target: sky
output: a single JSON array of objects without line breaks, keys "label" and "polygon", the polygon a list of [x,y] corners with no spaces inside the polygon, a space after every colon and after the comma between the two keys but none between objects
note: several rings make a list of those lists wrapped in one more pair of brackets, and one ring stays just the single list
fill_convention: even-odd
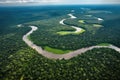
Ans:
[{"label": "sky", "polygon": [[51,4],[120,4],[120,0],[0,0],[0,4],[39,4],[43,5],[46,4],[44,5]]}]

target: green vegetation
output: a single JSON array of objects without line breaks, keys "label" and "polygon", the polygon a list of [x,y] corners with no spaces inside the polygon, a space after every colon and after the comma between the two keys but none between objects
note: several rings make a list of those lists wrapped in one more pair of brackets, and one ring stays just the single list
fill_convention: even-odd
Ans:
[{"label": "green vegetation", "polygon": [[84,20],[80,20],[77,22],[84,23],[85,23]]},{"label": "green vegetation", "polygon": [[[73,20],[69,19],[65,20],[64,23],[68,25],[72,25],[77,26],[86,30],[87,31],[89,31],[91,33],[95,32],[100,29],[102,25],[102,24],[99,23],[101,22],[96,19],[93,18],[95,17],[91,17],[90,19],[81,18],[83,19],[85,23],[84,24],[80,22],[79,21],[80,18],[78,16],[78,18]],[[98,27],[98,25],[101,25],[101,26]],[[88,18],[89,18],[89,17],[88,16]],[[95,24],[96,24],[96,25],[95,26]]]},{"label": "green vegetation", "polygon": [[97,24],[93,24],[94,27],[104,27],[101,25]]},{"label": "green vegetation", "polygon": [[59,31],[61,32],[57,32],[57,34],[62,35],[64,35],[75,34],[74,32],[66,31]]},{"label": "green vegetation", "polygon": [[76,34],[80,34],[84,32],[85,32],[85,30],[81,28],[81,31],[77,32],[74,33]]},{"label": "green vegetation", "polygon": [[[91,17],[85,16],[83,15],[88,15],[88,12],[86,11],[80,10],[80,6],[76,7],[75,8],[75,14],[78,18],[78,20],[77,19],[73,20],[66,20],[65,22],[70,25],[75,25],[86,30],[85,32],[79,35],[69,35],[61,36],[56,34],[56,32],[63,31],[75,31],[75,29],[74,29],[69,26],[64,26],[57,23],[64,18],[68,18],[69,17],[65,15],[71,12],[71,7],[65,7],[64,5],[65,9],[58,7],[47,9],[36,7],[4,7],[0,8],[0,14],[1,12],[0,21],[1,21],[0,28],[0,80],[120,80],[120,53],[116,52],[115,50],[106,48],[96,49],[91,50],[71,59],[67,60],[61,59],[63,60],[58,60],[50,59],[46,58],[39,54],[34,50],[30,48],[23,42],[22,38],[24,34],[25,34],[32,29],[27,25],[34,25],[38,27],[38,28],[39,29],[29,36],[32,41],[36,44],[41,46],[44,48],[46,45],[52,48],[64,50],[74,50],[80,48],[86,47],[99,44],[105,42],[107,42],[103,44],[109,43],[117,46],[120,47],[120,29],[119,25],[120,19],[120,7],[118,7],[108,6],[108,8],[104,8],[104,10],[112,11],[112,13],[93,13],[89,14],[98,17],[104,18],[104,22],[99,22]],[[92,23],[103,25],[104,27],[99,28],[93,27]],[[82,24],[77,21],[80,20],[80,19],[85,20],[85,25]],[[23,23],[24,27],[19,27],[15,26],[15,25]],[[91,8],[98,9],[102,9],[103,11],[103,8],[97,8],[92,6]],[[79,12],[81,11],[84,13],[83,14]],[[93,34],[91,33],[96,32]]]},{"label": "green vegetation", "polygon": [[100,43],[102,44],[98,44],[98,46],[110,46],[112,44],[106,43]]},{"label": "green vegetation", "polygon": [[30,35],[27,37],[29,40],[31,40]]},{"label": "green vegetation", "polygon": [[71,50],[62,50],[53,48],[46,46],[45,45],[44,50],[45,50],[49,52],[51,52],[57,54],[62,54],[67,53],[73,51]]},{"label": "green vegetation", "polygon": [[[74,50],[79,49],[85,47],[96,45],[104,42],[109,43],[110,43],[119,47],[120,46],[119,42],[120,38],[118,35],[120,34],[119,29],[120,31],[118,24],[119,26],[119,19],[116,19],[104,20],[104,22],[99,22],[96,18],[95,20],[94,15],[91,17],[80,15],[78,17],[78,14],[73,14],[79,18],[73,19],[68,19],[63,22],[68,25],[63,25],[59,24],[59,21],[69,16],[65,15],[57,17],[55,17],[45,20],[41,20],[27,23],[25,24],[35,25],[37,26],[39,30],[35,31],[32,35],[31,33],[31,40],[36,44],[39,46],[42,46],[44,48],[46,46],[47,46],[58,49],[65,50]],[[72,33],[76,30],[71,27],[71,26],[75,26],[79,27],[83,29],[80,33]],[[85,24],[80,23],[78,22],[80,19],[85,20]],[[113,25],[112,23],[110,26],[109,22],[114,22],[115,24]],[[101,26],[100,25],[105,27],[99,27],[97,26]],[[114,14],[113,18],[115,16]],[[104,19],[106,19],[105,17]],[[95,27],[96,26],[98,27]],[[68,35],[69,34],[71,35]],[[78,35],[79,34],[81,35]]]},{"label": "green vegetation", "polygon": [[[9,56],[8,57],[5,62],[1,62],[6,59],[4,59],[3,58],[0,63],[2,63],[0,73],[1,80],[8,80],[6,79],[15,80],[21,79],[26,80],[34,80],[38,79],[43,80],[43,79],[56,80],[60,79],[61,80],[68,80],[72,79],[79,80],[79,79],[84,80],[88,79],[93,80],[100,79],[104,80],[105,79],[109,80],[112,79],[112,80],[116,79],[116,80],[120,79],[119,75],[120,73],[120,53],[117,52],[111,49],[103,49],[105,48],[99,49],[94,49],[69,60],[54,60],[48,59],[42,56],[35,51],[30,48],[26,47],[26,48],[20,50]],[[5,53],[0,55],[4,55],[5,57]]]},{"label": "green vegetation", "polygon": [[72,31],[63,31],[57,32],[57,34],[62,35],[71,35],[69,34],[77,35],[82,33],[86,31],[85,30],[81,28],[82,29],[78,32]]}]

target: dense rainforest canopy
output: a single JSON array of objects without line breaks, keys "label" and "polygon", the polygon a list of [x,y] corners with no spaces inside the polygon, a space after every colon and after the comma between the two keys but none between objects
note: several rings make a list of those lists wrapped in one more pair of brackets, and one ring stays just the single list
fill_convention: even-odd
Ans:
[{"label": "dense rainforest canopy", "polygon": [[[0,10],[1,15],[0,18],[1,23],[0,26],[0,80],[72,80],[70,79],[79,80],[119,80],[120,78],[119,73],[120,75],[120,53],[115,51],[116,50],[106,48],[94,49],[86,52],[76,57],[72,58],[68,60],[63,59],[61,60],[49,59],[39,54],[33,49],[23,42],[22,38],[24,34],[25,34],[32,29],[31,28],[27,26],[31,25],[34,25],[38,27],[38,30],[31,34],[30,38],[34,43],[43,47],[47,46],[55,48],[64,49],[68,49],[73,50],[93,45],[96,45],[104,42],[113,44],[119,47],[120,47],[120,29],[119,25],[120,17],[119,13],[120,13],[119,7],[114,7],[108,6],[110,7],[97,6],[97,8],[92,6],[90,8],[94,11],[85,11],[80,7],[86,7],[84,6],[58,6],[56,7],[45,7],[42,9],[43,7],[5,7],[1,7]],[[84,14],[82,13],[87,13],[84,15],[88,15],[88,13],[95,16],[96,17],[100,17],[104,19],[104,21],[96,24],[103,25],[103,27],[96,28],[85,26],[81,26],[79,25],[83,23],[77,24],[79,19],[84,19],[80,16]],[[76,25],[85,29],[86,30],[84,33],[77,35],[67,35],[63,36],[56,34],[57,31],[61,31],[65,30],[69,31],[73,31],[75,30],[69,26],[71,25]],[[64,18],[68,18],[70,17],[66,15],[72,11],[70,10],[75,10],[74,15],[78,17],[78,21],[77,19],[73,20],[66,20],[64,23],[69,24],[64,26],[59,24],[59,21]],[[104,11],[99,14],[98,13],[93,12],[97,10],[104,10]],[[84,22],[90,25],[94,24],[88,20]],[[16,26],[19,24],[23,24],[24,27],[20,27]],[[109,13],[103,12],[107,10],[107,11],[111,11]],[[83,22],[85,21],[81,21],[79,22]],[[63,46],[64,43],[64,48]]]}]

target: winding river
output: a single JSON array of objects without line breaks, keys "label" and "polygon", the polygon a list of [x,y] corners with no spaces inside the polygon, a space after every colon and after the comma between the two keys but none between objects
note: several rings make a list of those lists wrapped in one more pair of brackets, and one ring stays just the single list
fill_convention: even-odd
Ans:
[{"label": "winding river", "polygon": [[[77,31],[72,31],[73,33],[77,33],[82,31],[84,29],[74,26],[70,26],[76,30]],[[67,25],[63,22],[67,19],[62,19],[59,23],[62,25]],[[73,14],[68,14],[68,17],[69,15],[71,19],[73,19],[78,18],[72,15]],[[67,30],[66,32],[68,32]]]},{"label": "winding river", "polygon": [[[65,54],[56,54],[43,50],[41,46],[38,46],[28,39],[28,35],[29,37],[30,35],[31,34],[35,31],[39,29],[35,26],[28,26],[31,27],[31,30],[23,36],[23,41],[30,47],[34,49],[40,54],[45,57],[52,59],[64,59],[62,58],[67,59],[69,59],[83,53],[89,50],[92,50],[94,48],[110,48],[115,50],[119,52],[120,54],[120,48],[117,47],[113,45],[105,46],[93,46],[79,49]],[[66,20],[67,19],[64,19],[60,21],[60,24],[66,25],[64,24],[64,20]],[[68,15],[72,17],[70,18],[74,18],[76,17],[71,14]],[[77,26],[76,28],[78,28]],[[77,29],[76,30],[77,32]]]}]

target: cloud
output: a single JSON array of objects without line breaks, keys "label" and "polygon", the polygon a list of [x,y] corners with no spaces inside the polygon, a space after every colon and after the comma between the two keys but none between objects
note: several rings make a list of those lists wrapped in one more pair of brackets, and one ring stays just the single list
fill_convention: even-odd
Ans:
[{"label": "cloud", "polygon": [[42,0],[39,2],[60,2],[60,0]]},{"label": "cloud", "polygon": [[54,3],[59,4],[57,3],[62,4],[116,4],[114,3],[120,4],[120,0],[0,0],[0,3],[34,3],[47,4],[45,3],[49,4]]},{"label": "cloud", "polygon": [[0,0],[0,3],[49,3],[54,2],[52,3],[56,2],[60,2],[62,0]]}]

